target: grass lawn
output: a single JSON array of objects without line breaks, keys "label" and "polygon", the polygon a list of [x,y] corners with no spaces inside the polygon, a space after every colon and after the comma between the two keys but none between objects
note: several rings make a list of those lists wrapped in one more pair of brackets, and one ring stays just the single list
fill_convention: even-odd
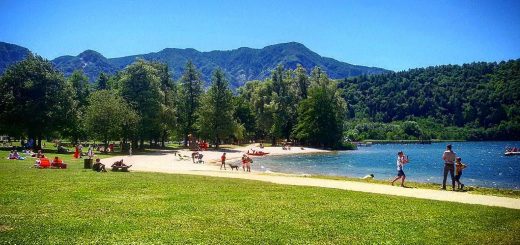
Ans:
[{"label": "grass lawn", "polygon": [[19,161],[4,160],[8,152],[0,150],[0,244],[71,243],[237,243],[273,244],[280,243],[317,243],[321,244],[356,243],[438,243],[487,244],[491,243],[512,244],[520,242],[520,210],[388,196],[322,188],[277,185],[261,182],[244,180],[167,174],[130,172],[126,173],[100,173],[82,169],[82,161],[70,159],[70,153],[65,158],[69,164],[69,169],[31,169],[34,159]]}]

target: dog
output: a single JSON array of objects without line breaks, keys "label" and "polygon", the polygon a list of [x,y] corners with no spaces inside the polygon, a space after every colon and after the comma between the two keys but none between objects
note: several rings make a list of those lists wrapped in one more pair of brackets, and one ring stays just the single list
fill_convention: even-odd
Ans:
[{"label": "dog", "polygon": [[233,172],[233,169],[236,169],[238,172],[239,168],[239,164],[235,163],[233,164],[232,163],[228,164],[230,167]]},{"label": "dog", "polygon": [[370,174],[365,176],[361,179],[366,180],[370,180],[374,178],[374,174]]}]

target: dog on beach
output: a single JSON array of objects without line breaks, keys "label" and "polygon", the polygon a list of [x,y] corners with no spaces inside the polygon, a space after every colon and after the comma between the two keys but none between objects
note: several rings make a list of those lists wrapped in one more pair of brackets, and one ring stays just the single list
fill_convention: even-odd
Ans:
[{"label": "dog on beach", "polygon": [[365,176],[361,179],[366,180],[370,180],[374,178],[374,174],[370,174]]},{"label": "dog on beach", "polygon": [[238,172],[239,168],[239,164],[237,163],[229,163],[228,165],[230,166],[231,170],[236,169]]}]

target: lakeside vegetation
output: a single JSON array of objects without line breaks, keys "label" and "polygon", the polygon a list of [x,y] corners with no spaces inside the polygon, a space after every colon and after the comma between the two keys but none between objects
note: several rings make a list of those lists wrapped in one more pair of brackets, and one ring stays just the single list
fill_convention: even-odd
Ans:
[{"label": "lakeside vegetation", "polygon": [[322,188],[279,185],[255,181],[197,176],[133,172],[125,173],[115,172],[101,173],[82,169],[83,165],[79,160],[72,160],[71,154],[61,155],[69,165],[68,169],[32,169],[33,159],[18,161],[0,159],[0,243],[132,243],[346,243],[378,243],[382,241],[395,244],[412,243],[450,243],[457,241],[462,244],[489,243],[511,244],[520,239],[516,230],[520,229],[520,211],[510,209],[399,197]]},{"label": "lakeside vegetation", "polygon": [[512,60],[507,62],[493,63],[482,62],[460,65],[446,65],[414,69],[400,72],[369,76],[361,76],[345,79],[338,85],[345,90],[344,97],[349,104],[348,111],[347,136],[355,140],[370,139],[386,140],[409,139],[478,140],[520,140],[520,60]]},{"label": "lakeside vegetation", "polygon": [[191,136],[200,140],[206,140],[217,147],[225,142],[238,144],[252,140],[274,144],[290,140],[299,144],[340,149],[355,149],[353,145],[344,141],[381,140],[516,140],[520,139],[520,60],[497,63],[476,63],[460,66],[442,66],[369,76],[361,76],[338,81],[329,79],[325,71],[318,67],[309,72],[300,66],[293,70],[278,66],[266,80],[250,81],[233,93],[223,71],[218,68],[214,71],[210,88],[204,89],[200,73],[193,63],[188,62],[181,77],[176,82],[166,64],[138,60],[113,76],[101,74],[95,84],[90,84],[88,78],[78,70],[67,79],[46,60],[31,54],[24,60],[11,66],[0,78],[0,132],[16,138],[36,139],[39,146],[42,139],[65,139],[74,142],[98,139],[107,145],[109,141],[123,141],[124,150],[131,146],[143,150],[145,145],[165,147],[165,142],[182,140],[186,146]]}]

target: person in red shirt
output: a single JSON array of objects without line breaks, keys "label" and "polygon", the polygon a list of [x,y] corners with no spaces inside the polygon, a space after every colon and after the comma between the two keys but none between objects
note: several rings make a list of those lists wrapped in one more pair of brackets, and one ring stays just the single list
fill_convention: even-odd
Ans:
[{"label": "person in red shirt", "polygon": [[227,171],[225,164],[226,157],[226,153],[223,153],[221,157],[221,164],[220,169],[221,171],[223,166],[225,171],[226,169]]}]

